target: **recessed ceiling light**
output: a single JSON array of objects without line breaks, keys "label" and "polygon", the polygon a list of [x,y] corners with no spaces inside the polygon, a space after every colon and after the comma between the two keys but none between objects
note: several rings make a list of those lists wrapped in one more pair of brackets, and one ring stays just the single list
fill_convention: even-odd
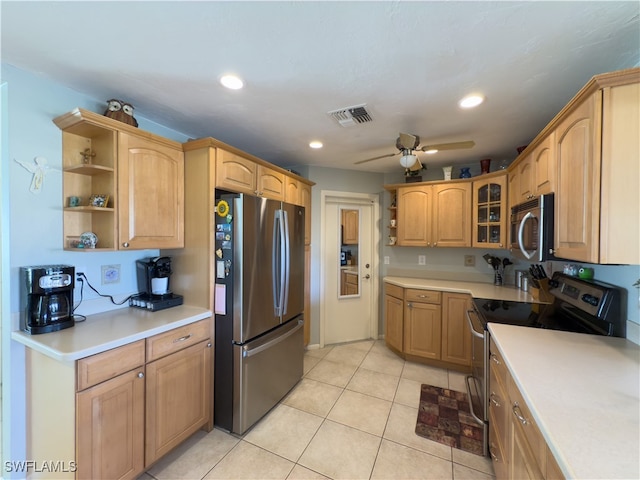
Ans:
[{"label": "recessed ceiling light", "polygon": [[428,149],[430,150],[425,150],[424,152],[425,154],[429,154],[429,155],[437,153],[439,151],[436,149]]},{"label": "recessed ceiling light", "polygon": [[479,105],[484,101],[485,97],[480,94],[471,94],[466,96],[462,99],[458,103],[461,108],[473,108]]},{"label": "recessed ceiling light", "polygon": [[323,143],[319,141],[312,141],[309,143],[309,147],[315,149],[319,149],[323,147]]},{"label": "recessed ceiling light", "polygon": [[227,88],[231,89],[236,90],[243,88],[243,83],[242,79],[237,76],[233,75],[225,75],[220,78],[220,83]]}]

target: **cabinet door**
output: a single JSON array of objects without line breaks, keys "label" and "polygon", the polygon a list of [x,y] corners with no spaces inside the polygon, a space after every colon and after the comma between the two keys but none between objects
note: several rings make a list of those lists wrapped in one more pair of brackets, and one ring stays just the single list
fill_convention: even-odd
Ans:
[{"label": "cabinet door", "polygon": [[554,148],[555,142],[554,143],[555,136],[552,131],[535,149],[532,153],[533,175],[533,187],[534,195],[538,196],[542,194],[551,193],[555,191],[555,172],[556,164]]},{"label": "cabinet door", "polygon": [[144,470],[144,429],[145,423],[144,400],[145,392],[144,369],[140,368],[126,373],[76,394],[76,457],[78,469],[76,479],[126,479],[137,478]]},{"label": "cabinet door", "polygon": [[217,149],[216,160],[216,187],[241,193],[256,194],[257,166],[254,162],[250,160],[222,149]]},{"label": "cabinet door", "polygon": [[430,246],[431,238],[432,191],[430,186],[416,186],[414,187],[402,187],[397,189],[397,233],[398,235],[397,244],[401,246]]},{"label": "cabinet door", "polygon": [[517,203],[520,203],[532,198],[534,196],[533,181],[534,176],[532,156],[528,155],[517,167],[518,173],[517,195],[516,196]]},{"label": "cabinet door", "polygon": [[511,419],[511,455],[510,462],[511,474],[509,478],[527,480],[544,480],[544,477],[528,444],[522,428],[516,419]]},{"label": "cabinet door", "polygon": [[118,207],[119,249],[180,248],[184,247],[184,158],[183,151],[155,141],[120,132],[118,137],[119,141],[118,172]]},{"label": "cabinet door", "polygon": [[432,359],[440,359],[441,353],[441,309],[440,305],[415,302],[409,302],[404,310],[404,353]]},{"label": "cabinet door", "polygon": [[441,359],[448,362],[466,366],[471,366],[471,335],[466,317],[466,313],[470,306],[470,296],[466,294],[445,293],[442,300],[442,352]]},{"label": "cabinet door", "polygon": [[598,263],[600,203],[600,145],[601,117],[596,113],[601,111],[601,92],[596,92],[582,103],[561,122],[556,129],[557,157],[558,168],[557,189],[555,197],[555,255],[562,258],[594,263]]},{"label": "cabinet door", "polygon": [[280,201],[285,201],[285,175],[282,173],[259,164],[257,172],[257,188],[256,195]]},{"label": "cabinet door", "polygon": [[301,202],[301,183],[297,180],[291,177],[285,176],[285,201],[292,204],[304,206]]},{"label": "cabinet door", "polygon": [[433,199],[432,246],[443,247],[471,247],[471,206],[472,186],[470,182],[463,183],[433,185]]},{"label": "cabinet door", "polygon": [[506,192],[506,174],[489,180],[473,182],[473,247],[492,248],[506,248],[507,240],[507,222],[509,215],[507,211]]},{"label": "cabinet door", "polygon": [[390,295],[385,295],[385,341],[387,345],[401,352],[403,349],[403,300]]},{"label": "cabinet door", "polygon": [[207,424],[211,411],[211,345],[208,340],[147,364],[147,371],[145,464],[149,465],[172,449],[196,431]]}]

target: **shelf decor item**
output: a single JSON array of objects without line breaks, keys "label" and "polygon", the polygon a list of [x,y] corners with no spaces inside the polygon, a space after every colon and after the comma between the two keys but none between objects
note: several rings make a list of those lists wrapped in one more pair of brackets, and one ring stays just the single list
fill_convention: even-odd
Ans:
[{"label": "shelf decor item", "polygon": [[138,122],[133,116],[134,107],[128,103],[121,100],[112,99],[107,101],[107,108],[104,114],[106,116],[132,126],[138,127]]},{"label": "shelf decor item", "polygon": [[88,206],[106,208],[108,204],[109,196],[110,195],[102,194],[92,194],[89,200]]},{"label": "shelf decor item", "polygon": [[459,178],[471,178],[470,167],[461,167],[461,171],[459,175]]},{"label": "shelf decor item", "polygon": [[491,159],[482,159],[481,161],[480,159],[481,170],[482,174],[486,174],[490,172],[490,169]]},{"label": "shelf decor item", "polygon": [[451,178],[452,166],[445,166],[447,167],[442,167],[443,169],[444,176],[444,180],[451,180]]}]

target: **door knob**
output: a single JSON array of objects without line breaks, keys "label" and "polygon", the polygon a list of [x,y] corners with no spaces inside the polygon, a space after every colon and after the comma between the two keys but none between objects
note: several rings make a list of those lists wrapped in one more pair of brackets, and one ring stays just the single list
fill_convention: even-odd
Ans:
[{"label": "door knob", "polygon": [[370,279],[370,275],[368,274],[366,274],[365,277],[365,279]]},{"label": "door knob", "polygon": [[365,264],[365,268],[368,268],[366,269],[370,268],[370,264],[366,263],[368,264]]}]

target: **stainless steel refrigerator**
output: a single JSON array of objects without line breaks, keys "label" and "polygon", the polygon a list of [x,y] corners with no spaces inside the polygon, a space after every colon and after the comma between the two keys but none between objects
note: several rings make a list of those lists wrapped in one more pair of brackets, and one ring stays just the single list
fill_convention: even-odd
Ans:
[{"label": "stainless steel refrigerator", "polygon": [[304,245],[304,207],[242,194],[224,194],[217,192],[216,198],[215,275],[214,423],[219,427],[241,435],[283,398],[300,379],[303,373]]}]

